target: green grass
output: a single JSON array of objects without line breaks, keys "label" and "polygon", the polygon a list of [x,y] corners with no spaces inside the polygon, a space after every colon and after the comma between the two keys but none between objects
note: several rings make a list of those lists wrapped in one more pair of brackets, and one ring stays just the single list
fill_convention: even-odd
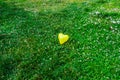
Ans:
[{"label": "green grass", "polygon": [[[118,0],[60,0],[62,1],[56,0],[0,0],[0,80],[119,80],[120,78],[120,1]],[[58,33],[62,32],[69,35],[70,37],[69,41],[62,45],[59,44],[58,37]]]}]

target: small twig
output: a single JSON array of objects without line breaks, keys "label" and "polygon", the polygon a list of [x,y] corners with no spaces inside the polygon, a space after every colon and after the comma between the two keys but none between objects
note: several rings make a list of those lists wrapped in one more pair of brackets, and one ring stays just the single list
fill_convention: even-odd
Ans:
[{"label": "small twig", "polygon": [[8,34],[0,34],[0,36],[3,36]]},{"label": "small twig", "polygon": [[0,34],[0,40],[1,40],[9,36],[8,34]]}]

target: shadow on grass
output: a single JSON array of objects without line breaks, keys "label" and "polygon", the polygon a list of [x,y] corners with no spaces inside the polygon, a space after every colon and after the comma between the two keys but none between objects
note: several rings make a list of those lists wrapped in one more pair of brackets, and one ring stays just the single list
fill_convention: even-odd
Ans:
[{"label": "shadow on grass", "polygon": [[0,1],[0,24],[1,28],[0,26],[1,31],[0,32],[0,40],[7,38],[9,37],[7,36],[11,37],[12,36],[7,34],[10,34],[6,32],[8,31],[4,31],[5,29],[9,31],[14,27],[16,28],[14,29],[21,28],[16,26],[18,25],[12,25],[11,27],[11,24],[14,24],[16,20],[20,21],[18,20],[28,19],[29,17],[29,15],[27,11],[23,11],[25,10],[21,8],[17,8],[14,4],[3,2],[5,1]]},{"label": "shadow on grass", "polygon": [[[1,44],[0,49],[0,56],[1,54],[0,59],[0,80],[6,80],[10,78],[10,76],[13,72],[15,68],[18,64],[17,59],[14,58],[16,57],[11,57],[15,55],[13,53],[12,55],[10,54],[11,55],[6,54],[7,50],[15,46],[15,45],[12,44],[15,42],[12,40],[15,40],[15,39],[11,37],[16,35],[16,36],[18,35],[14,34],[13,35],[8,33],[4,33],[4,32],[5,31],[1,29],[1,25],[2,26],[4,30],[6,27],[7,30],[6,24],[7,26],[11,26],[9,24],[10,24],[16,20],[16,18],[19,22],[19,20],[28,19],[29,17],[29,15],[27,11],[23,11],[25,10],[21,8],[17,8],[14,4],[8,3],[5,2],[0,0],[0,46]],[[14,27],[16,26],[12,26]],[[11,27],[9,27],[11,28],[13,27]],[[15,41],[16,42],[18,40]],[[13,41],[12,43],[11,40],[12,41]],[[10,41],[11,43],[9,43]]]},{"label": "shadow on grass", "polygon": [[[6,3],[2,1],[0,1],[0,21],[8,20],[14,20],[16,18],[28,18],[28,15],[26,11],[23,11],[25,10],[21,8],[17,8],[14,4],[8,3]],[[1,23],[2,22],[0,22],[0,23]]]}]

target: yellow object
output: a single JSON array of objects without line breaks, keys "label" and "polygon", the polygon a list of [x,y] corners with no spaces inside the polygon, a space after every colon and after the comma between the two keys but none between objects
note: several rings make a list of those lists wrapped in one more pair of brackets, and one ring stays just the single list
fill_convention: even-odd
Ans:
[{"label": "yellow object", "polygon": [[63,33],[59,33],[58,36],[58,37],[60,44],[62,44],[68,41],[69,37],[68,35],[64,35]]}]

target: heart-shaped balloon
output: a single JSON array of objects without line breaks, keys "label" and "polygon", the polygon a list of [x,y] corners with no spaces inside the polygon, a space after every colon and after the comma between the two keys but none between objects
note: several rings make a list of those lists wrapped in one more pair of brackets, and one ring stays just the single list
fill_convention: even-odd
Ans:
[{"label": "heart-shaped balloon", "polygon": [[58,36],[58,37],[60,44],[62,44],[68,41],[69,37],[68,35],[64,35],[63,33],[59,33]]}]

